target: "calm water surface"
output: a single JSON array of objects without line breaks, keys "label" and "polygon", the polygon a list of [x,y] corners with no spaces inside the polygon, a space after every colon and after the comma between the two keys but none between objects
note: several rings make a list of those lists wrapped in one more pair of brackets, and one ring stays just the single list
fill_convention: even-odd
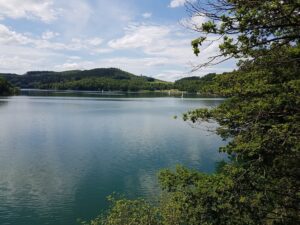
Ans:
[{"label": "calm water surface", "polygon": [[26,92],[26,95],[14,97],[0,98],[0,225],[70,225],[77,224],[75,219],[90,219],[107,207],[106,196],[114,192],[121,193],[130,198],[140,196],[151,199],[157,195],[159,189],[157,184],[156,175],[159,169],[181,164],[207,172],[212,172],[216,161],[220,160],[224,157],[218,153],[218,147],[224,144],[219,137],[207,132],[205,127],[192,128],[189,124],[179,119],[173,119],[174,115],[180,115],[188,110],[203,107],[214,107],[223,100],[219,99],[160,97],[135,97],[119,95],[115,96],[81,95],[70,94],[50,96],[33,96]]}]

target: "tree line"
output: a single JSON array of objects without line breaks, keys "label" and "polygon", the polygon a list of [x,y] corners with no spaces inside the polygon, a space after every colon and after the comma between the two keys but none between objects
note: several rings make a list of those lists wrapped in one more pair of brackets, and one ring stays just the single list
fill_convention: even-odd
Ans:
[{"label": "tree line", "polygon": [[18,93],[18,89],[16,88],[7,81],[4,79],[0,77],[0,96],[4,96],[16,94]]},{"label": "tree line", "polygon": [[143,76],[139,76],[114,68],[110,68],[106,69],[97,69],[81,71],[76,70],[74,71],[57,72],[47,71],[34,71],[28,72],[24,75],[8,74],[0,74],[4,78],[8,80],[12,84],[17,87],[31,89],[43,89],[66,90],[110,91],[138,91],[147,90],[151,91],[162,90],[168,90],[175,89],[192,93],[201,92],[206,92],[207,88],[205,87],[212,84],[216,74],[209,74],[203,77],[193,77],[180,79],[175,82],[167,82],[155,79],[151,77]]}]

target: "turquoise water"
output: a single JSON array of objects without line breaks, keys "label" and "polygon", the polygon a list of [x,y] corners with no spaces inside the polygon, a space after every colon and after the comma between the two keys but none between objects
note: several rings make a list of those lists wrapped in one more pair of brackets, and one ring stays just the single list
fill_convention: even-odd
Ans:
[{"label": "turquoise water", "polygon": [[[30,94],[26,92],[23,96],[0,98],[0,225],[74,225],[78,218],[85,219],[90,219],[107,207],[106,196],[115,192],[123,194],[130,198],[139,196],[149,199],[156,198],[159,188],[155,177],[160,168],[171,168],[178,164],[208,172],[212,172],[216,162],[224,157],[218,153],[218,147],[224,144],[219,137],[207,131],[207,126],[199,126],[194,128],[188,123],[181,120],[180,115],[188,110],[203,107],[215,107],[223,100],[219,99],[162,97],[128,96],[118,95],[110,96],[87,94],[89,95],[67,94]],[[178,115],[180,119],[174,120],[173,115]]]}]

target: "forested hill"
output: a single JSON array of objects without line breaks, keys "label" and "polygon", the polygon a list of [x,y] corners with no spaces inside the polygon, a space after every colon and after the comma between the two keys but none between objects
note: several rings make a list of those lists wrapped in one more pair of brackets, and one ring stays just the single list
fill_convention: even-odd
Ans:
[{"label": "forested hill", "polygon": [[97,91],[101,90],[108,91],[136,91],[147,90],[151,91],[158,90],[168,90],[175,89],[192,93],[201,92],[199,93],[207,94],[209,88],[214,82],[214,78],[218,75],[214,74],[209,74],[203,77],[189,77],[178,80],[175,83],[158,80],[151,77],[143,76],[139,76],[114,68],[98,68],[100,69],[84,70],[76,70],[60,72],[46,71],[31,71],[23,75],[11,74],[0,74],[0,77],[4,78],[16,87],[23,88],[46,89],[69,90],[84,90]]},{"label": "forested hill", "polygon": [[213,88],[210,87],[214,84],[215,79],[217,75],[216,73],[211,73],[201,77],[195,76],[183,78],[174,82],[174,88],[179,90],[182,91],[186,91],[192,93],[200,92],[201,93],[209,94],[209,90]]},{"label": "forested hill", "polygon": [[173,84],[168,82],[162,81],[149,77],[143,76],[139,76],[114,68],[98,68],[100,69],[84,70],[77,70],[60,72],[46,71],[31,71],[23,75],[11,74],[0,74],[0,77],[3,77],[15,86],[22,88],[56,89],[61,90],[102,90],[106,91],[110,90],[115,91],[128,91],[151,90],[163,90],[172,88]]}]

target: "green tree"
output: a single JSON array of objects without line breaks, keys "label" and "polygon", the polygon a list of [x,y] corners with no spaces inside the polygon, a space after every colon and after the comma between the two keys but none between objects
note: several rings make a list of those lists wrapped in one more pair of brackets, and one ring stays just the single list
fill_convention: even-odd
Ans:
[{"label": "green tree", "polygon": [[8,82],[4,79],[0,77],[0,96],[3,95],[10,95],[15,94],[19,91],[15,88]]}]

